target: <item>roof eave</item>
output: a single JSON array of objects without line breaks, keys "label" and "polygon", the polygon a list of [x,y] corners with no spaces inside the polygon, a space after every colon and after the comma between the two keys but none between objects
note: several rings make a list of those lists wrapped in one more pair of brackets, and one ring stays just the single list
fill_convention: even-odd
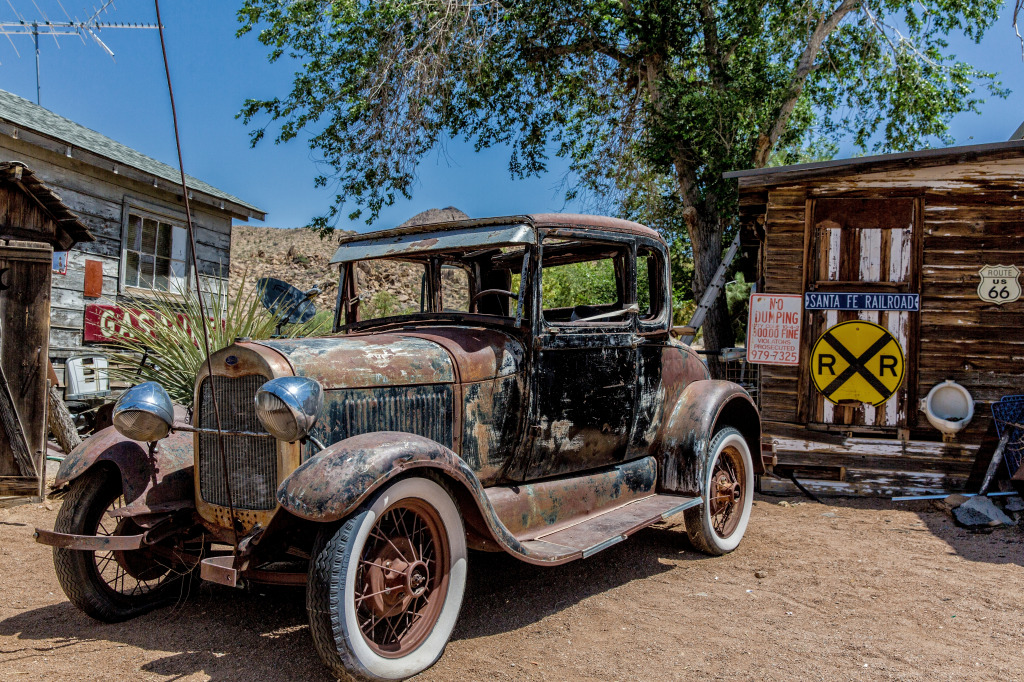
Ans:
[{"label": "roof eave", "polygon": [[[0,133],[53,152],[66,155],[98,168],[104,169],[116,175],[123,176],[181,196],[181,183],[171,182],[162,177],[86,149],[74,146],[60,139],[19,126],[7,121],[0,121]],[[225,211],[232,217],[243,220],[254,219],[264,221],[267,214],[256,207],[215,196],[189,186],[190,200],[196,201],[197,196],[203,205]]]},{"label": "roof eave", "polygon": [[787,166],[732,171],[722,174],[725,179],[738,179],[741,188],[776,185],[828,175],[841,175],[885,170],[891,167],[915,168],[942,165],[954,162],[959,163],[1019,157],[1024,158],[1024,139],[1003,142],[936,149],[930,149],[849,159],[835,160]]}]

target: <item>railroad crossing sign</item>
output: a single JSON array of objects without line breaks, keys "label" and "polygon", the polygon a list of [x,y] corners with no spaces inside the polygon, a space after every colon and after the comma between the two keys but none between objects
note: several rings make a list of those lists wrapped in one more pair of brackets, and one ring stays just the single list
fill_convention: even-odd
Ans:
[{"label": "railroad crossing sign", "polygon": [[876,324],[861,320],[854,320],[838,324],[826,330],[815,343],[810,354],[810,374],[817,389],[831,402],[857,401],[877,406],[889,399],[901,385],[905,372],[904,353],[897,339],[886,329]]}]

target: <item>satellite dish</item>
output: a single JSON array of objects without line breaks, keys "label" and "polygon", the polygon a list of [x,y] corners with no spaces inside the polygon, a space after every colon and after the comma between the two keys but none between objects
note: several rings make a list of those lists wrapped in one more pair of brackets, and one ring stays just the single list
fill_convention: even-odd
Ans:
[{"label": "satellite dish", "polygon": [[315,287],[305,292],[281,280],[267,277],[257,280],[257,289],[260,293],[261,302],[267,309],[280,315],[282,324],[300,324],[308,321],[316,314],[316,308],[311,299],[320,294],[319,288]]}]

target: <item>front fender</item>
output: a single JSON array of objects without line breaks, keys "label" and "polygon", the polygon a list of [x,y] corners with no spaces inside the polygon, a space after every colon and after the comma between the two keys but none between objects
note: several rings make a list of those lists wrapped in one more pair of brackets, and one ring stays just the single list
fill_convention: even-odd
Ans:
[{"label": "front fender", "polygon": [[108,462],[116,467],[121,477],[128,515],[133,515],[174,511],[194,505],[193,469],[194,463],[193,439],[190,433],[174,432],[160,442],[154,457],[150,457],[147,444],[128,439],[111,426],[98,432],[84,441],[65,457],[59,468],[52,487],[56,489],[62,488],[101,462]]},{"label": "front fender", "polygon": [[737,427],[750,449],[756,474],[765,472],[760,450],[760,416],[749,394],[739,385],[731,382],[714,380],[700,380],[687,385],[672,408],[662,435],[662,450],[659,459],[659,489],[668,492],[701,496],[710,455],[709,444],[715,433],[726,426]]},{"label": "front fender", "polygon": [[460,490],[454,490],[468,524],[490,535],[497,547],[529,561],[530,553],[506,528],[496,514],[475,474],[455,452],[431,439],[409,433],[383,431],[363,434],[339,441],[304,462],[281,483],[277,492],[277,500],[285,510],[302,519],[318,522],[330,522],[340,520],[352,513],[371,495],[389,481],[406,472],[417,469],[432,469],[440,472],[459,485]]}]

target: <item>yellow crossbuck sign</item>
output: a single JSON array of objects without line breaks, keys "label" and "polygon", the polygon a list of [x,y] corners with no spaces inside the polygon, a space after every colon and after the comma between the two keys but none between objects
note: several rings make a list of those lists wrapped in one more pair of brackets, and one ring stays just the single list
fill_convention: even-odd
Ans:
[{"label": "yellow crossbuck sign", "polygon": [[851,401],[868,403],[877,406],[889,399],[901,385],[905,372],[904,353],[897,339],[886,329],[876,324],[860,320],[853,320],[836,325],[826,330],[814,344],[810,357],[810,374],[815,385],[825,398],[836,404]]}]

